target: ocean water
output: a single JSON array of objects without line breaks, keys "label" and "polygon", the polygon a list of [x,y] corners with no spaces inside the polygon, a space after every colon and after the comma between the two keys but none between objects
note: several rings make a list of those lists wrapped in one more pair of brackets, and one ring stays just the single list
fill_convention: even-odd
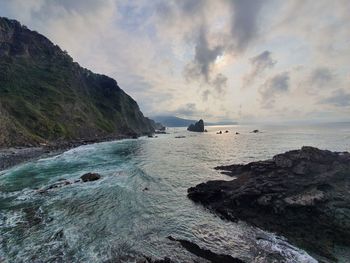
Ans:
[{"label": "ocean water", "polygon": [[[228,180],[233,179],[214,170],[215,166],[224,164],[243,163],[270,158],[275,154],[307,145],[337,151],[350,151],[350,124],[325,124],[305,126],[243,126],[207,127],[208,133],[191,133],[182,128],[168,128],[169,134],[160,135],[156,138],[145,138],[93,144],[72,149],[57,156],[26,163],[0,172],[0,262],[130,262],[142,255],[158,258],[169,257],[176,262],[207,262],[182,248],[179,243],[168,240],[168,236],[191,241],[206,249],[239,258],[247,262],[317,262],[311,256],[302,250],[291,245],[283,237],[257,229],[242,222],[235,223],[224,221],[200,205],[195,204],[187,198],[187,188],[209,180],[219,179]],[[97,172],[103,176],[99,181],[84,183],[74,183],[41,194],[37,191],[62,179],[74,181],[86,172]],[[230,131],[220,135],[216,134],[217,130]],[[259,129],[261,133],[249,133],[254,129]],[[174,138],[178,136],[187,136],[184,138]]]}]

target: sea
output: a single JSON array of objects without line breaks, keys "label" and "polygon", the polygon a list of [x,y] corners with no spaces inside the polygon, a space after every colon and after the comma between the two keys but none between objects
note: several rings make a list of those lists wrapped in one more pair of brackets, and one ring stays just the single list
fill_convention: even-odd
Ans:
[{"label": "sea", "polygon": [[[145,256],[156,259],[168,257],[175,262],[209,262],[188,251],[177,242],[170,240],[168,236],[193,242],[203,249],[219,254],[226,254],[246,262],[297,262],[312,263],[317,262],[312,256],[302,249],[290,244],[285,237],[256,228],[244,222],[230,222],[222,219],[202,206],[191,201],[187,196],[187,189],[200,183],[212,180],[233,180],[213,168],[219,165],[245,163],[272,158],[273,155],[305,146],[311,146],[334,151],[350,151],[350,123],[333,123],[329,124],[295,125],[251,125],[209,126],[206,133],[189,132],[184,128],[167,128],[167,134],[160,134],[155,138],[145,137],[85,145],[69,150],[58,155],[24,163],[0,172],[0,262],[137,262],[138,258]],[[89,172],[99,173],[102,179],[92,182],[77,182],[81,175]],[[73,183],[44,192],[40,190],[63,180],[67,180]],[[257,128],[260,133],[252,133]]]}]

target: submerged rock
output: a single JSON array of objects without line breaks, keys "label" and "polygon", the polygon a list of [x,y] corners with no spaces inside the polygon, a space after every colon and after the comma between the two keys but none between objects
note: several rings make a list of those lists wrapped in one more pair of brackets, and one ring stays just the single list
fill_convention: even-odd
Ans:
[{"label": "submerged rock", "polygon": [[204,122],[201,118],[199,121],[194,124],[191,124],[187,129],[188,131],[197,132],[204,132]]},{"label": "submerged rock", "polygon": [[235,165],[216,167],[227,174],[238,178],[231,181],[211,181],[200,184],[188,190],[188,197],[194,201],[201,203],[224,218],[230,220],[242,220],[259,227],[284,235],[293,243],[301,247],[322,262],[337,262],[334,250],[335,245],[350,247],[350,154],[327,151],[311,147],[304,147],[300,150],[296,150],[277,155],[270,160],[249,163],[245,165]]},{"label": "submerged rock", "polygon": [[85,174],[80,177],[84,183],[85,182],[94,181],[100,179],[101,177],[102,176],[97,173],[87,173]]},{"label": "submerged rock", "polygon": [[176,239],[171,236],[168,237],[169,240],[179,242],[181,245],[183,247],[188,251],[193,254],[199,257],[207,260],[214,263],[243,263],[245,262],[237,258],[235,258],[229,255],[217,254],[209,250],[201,248],[196,244],[192,242],[186,240],[180,239]]}]

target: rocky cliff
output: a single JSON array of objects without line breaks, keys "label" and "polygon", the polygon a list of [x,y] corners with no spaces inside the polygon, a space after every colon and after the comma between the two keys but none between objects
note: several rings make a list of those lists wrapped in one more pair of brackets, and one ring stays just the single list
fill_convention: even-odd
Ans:
[{"label": "rocky cliff", "polygon": [[30,30],[16,21],[0,17],[0,147],[24,145],[35,145],[41,143],[48,143],[56,141],[65,141],[81,139],[88,139],[119,135],[130,135],[151,133],[154,129],[152,121],[144,117],[136,102],[121,89],[115,80],[106,76],[94,73],[75,63],[69,55],[40,34]]}]

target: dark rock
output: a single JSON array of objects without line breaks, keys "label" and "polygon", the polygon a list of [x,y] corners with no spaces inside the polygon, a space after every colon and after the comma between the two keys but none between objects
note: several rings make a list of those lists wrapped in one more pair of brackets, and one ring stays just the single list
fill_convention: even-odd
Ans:
[{"label": "dark rock", "polygon": [[243,263],[245,262],[237,258],[233,258],[232,256],[228,255],[216,254],[209,250],[200,248],[198,245],[192,242],[185,240],[180,239],[176,239],[170,236],[167,238],[172,241],[176,241],[180,243],[186,250],[195,255],[210,261],[210,262],[217,263]]},{"label": "dark rock", "polygon": [[164,130],[157,130],[156,129],[155,134],[166,134],[168,133]]},{"label": "dark rock", "polygon": [[225,133],[229,133],[228,129],[227,131],[226,129]]},{"label": "dark rock", "polygon": [[58,181],[44,188],[38,190],[36,191],[40,194],[47,194],[49,190],[51,190],[64,187],[65,186],[72,184],[71,182],[65,179],[61,179],[63,178],[59,179],[58,180]]},{"label": "dark rock", "polygon": [[241,133],[237,132],[234,134],[238,135]]},{"label": "dark rock", "polygon": [[215,134],[222,134],[222,131],[220,131]]},{"label": "dark rock", "polygon": [[201,118],[199,121],[194,124],[191,124],[187,129],[188,131],[197,132],[204,132],[204,122]]},{"label": "dark rock", "polygon": [[144,191],[148,191],[149,189],[150,188],[146,187],[142,190]]},{"label": "dark rock", "polygon": [[250,133],[259,133],[260,131],[256,129],[257,130],[254,130]]},{"label": "dark rock", "polygon": [[194,201],[201,203],[224,218],[231,220],[242,220],[261,228],[284,235],[291,242],[304,249],[321,262],[337,262],[334,250],[335,245],[350,246],[350,154],[326,151],[311,147],[304,147],[300,150],[296,150],[277,155],[270,160],[249,163],[245,165],[235,165],[216,167],[227,174],[238,178],[231,181],[211,181],[200,184],[188,190],[188,197]]},{"label": "dark rock", "polygon": [[94,181],[100,179],[101,177],[102,176],[96,173],[87,173],[85,174],[80,177],[84,183],[85,182]]}]

